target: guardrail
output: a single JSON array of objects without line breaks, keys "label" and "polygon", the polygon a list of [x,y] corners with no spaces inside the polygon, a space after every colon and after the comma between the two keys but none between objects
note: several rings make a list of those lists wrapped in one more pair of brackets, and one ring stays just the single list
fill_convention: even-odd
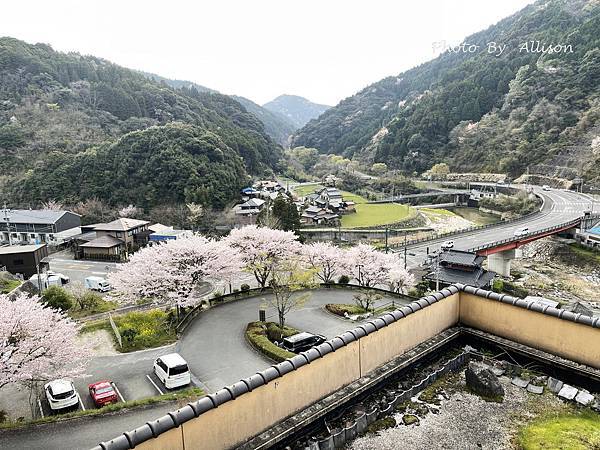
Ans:
[{"label": "guardrail", "polygon": [[[419,239],[407,240],[406,247],[426,242],[438,240],[442,238],[460,235],[491,228],[526,220],[540,213],[538,210],[525,215],[510,219],[502,220],[498,222],[466,228],[459,230],[442,233],[435,233],[431,236]],[[387,248],[403,248],[405,245],[404,243],[398,243],[394,244],[389,244]]]},{"label": "guardrail", "polygon": [[534,231],[518,237],[513,236],[513,237],[501,240],[471,248],[466,251],[475,252],[481,250],[492,248],[499,246],[503,244],[524,240],[553,231],[570,227],[580,223],[581,219],[576,219],[539,230]]}]

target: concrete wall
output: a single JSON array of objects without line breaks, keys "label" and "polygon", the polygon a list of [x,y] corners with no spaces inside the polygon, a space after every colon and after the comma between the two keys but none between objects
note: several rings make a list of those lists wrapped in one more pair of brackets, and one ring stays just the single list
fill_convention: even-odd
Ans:
[{"label": "concrete wall", "polygon": [[503,337],[592,367],[600,368],[600,329],[527,309],[527,307],[514,305],[495,300],[487,299],[461,291],[460,308],[460,321],[465,325]]},{"label": "concrete wall", "polygon": [[359,341],[361,348],[361,371],[363,375],[391,360],[457,323],[459,319],[459,293],[455,293],[443,300],[407,316],[389,326],[380,329],[376,332],[363,337]]},{"label": "concrete wall", "polygon": [[231,386],[224,388],[182,408],[101,445],[94,450],[141,448],[145,450],[184,449],[224,449],[233,447],[246,441],[288,417],[360,378],[369,372],[456,324],[460,323],[600,369],[600,319],[593,319],[507,296],[457,284],[362,325],[310,350],[264,370]]}]

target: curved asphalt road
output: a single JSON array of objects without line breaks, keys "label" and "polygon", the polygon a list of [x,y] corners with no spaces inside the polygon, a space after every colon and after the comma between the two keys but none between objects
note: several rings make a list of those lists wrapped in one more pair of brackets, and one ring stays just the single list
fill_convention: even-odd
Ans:
[{"label": "curved asphalt road", "polygon": [[[553,189],[549,191],[544,191],[538,187],[534,187],[534,191],[544,197],[544,204],[540,213],[525,221],[519,221],[507,224],[501,224],[485,229],[466,233],[408,246],[407,266],[414,269],[424,262],[427,256],[427,247],[430,253],[440,249],[441,244],[447,240],[454,240],[454,248],[464,250],[495,241],[512,238],[516,230],[527,226],[531,232],[569,221],[581,217],[586,210],[593,210],[598,213],[598,201],[594,207],[592,198],[584,194],[579,194],[575,192]],[[395,250],[399,253],[403,252],[402,248]],[[524,186],[513,185],[513,187],[524,188]]]},{"label": "curved asphalt road", "polygon": [[[252,374],[270,364],[268,360],[253,350],[245,341],[244,330],[247,323],[258,319],[258,307],[268,299],[261,297],[238,300],[206,311],[193,322],[178,343],[167,347],[129,354],[95,358],[90,365],[87,378],[76,382],[80,393],[84,396],[86,385],[89,381],[105,378],[115,380],[127,400],[157,394],[144,375],[151,372],[154,357],[178,350],[188,362],[196,382],[209,391],[213,391]],[[110,439],[125,430],[129,430],[174,408],[172,404],[164,404],[146,409],[77,421],[70,421],[39,426],[31,429],[0,432],[0,448],[21,449],[88,449],[101,441]],[[558,190],[546,191],[538,190],[545,197],[545,202],[542,212],[525,223],[504,224],[451,238],[458,249],[465,249],[501,239],[512,237],[515,230],[526,225],[532,231],[565,222],[581,216],[583,211],[593,209],[590,197],[580,194]],[[322,307],[326,303],[352,302],[352,291],[323,289],[315,292],[304,307],[289,314],[288,324],[299,329],[334,337],[351,327],[348,322],[325,312]],[[410,246],[409,267],[416,267],[424,261],[429,246],[430,252],[437,249],[446,238]],[[271,308],[266,314],[275,317]]]}]

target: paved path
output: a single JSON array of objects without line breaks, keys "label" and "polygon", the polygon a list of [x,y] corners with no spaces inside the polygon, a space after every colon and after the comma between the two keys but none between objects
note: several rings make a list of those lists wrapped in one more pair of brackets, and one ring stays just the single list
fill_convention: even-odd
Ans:
[{"label": "paved path", "polygon": [[[249,298],[217,307],[205,312],[192,324],[178,344],[170,347],[131,354],[95,358],[88,371],[92,376],[88,379],[111,378],[123,389],[126,400],[140,394],[151,395],[152,387],[144,381],[145,375],[151,371],[152,361],[158,355],[177,350],[187,359],[194,376],[207,386],[208,390],[214,390],[250,375],[271,363],[254,351],[245,341],[243,333],[246,323],[257,319],[261,298]],[[123,414],[81,421],[59,423],[26,430],[0,432],[0,449],[85,449],[127,430],[132,429],[172,408],[163,405],[153,410],[136,410]],[[353,291],[331,290],[318,290],[302,309],[290,313],[288,323],[292,326],[332,337],[351,327],[350,323],[326,313],[320,308],[327,302],[351,302]],[[590,198],[576,193],[556,190],[545,192],[540,191],[547,201],[542,212],[525,223],[532,231],[567,221],[581,216],[583,211],[592,209]],[[526,225],[512,223],[454,237],[456,248],[464,249],[500,239],[511,237],[515,229]],[[444,239],[410,247],[409,267],[416,267],[424,260],[428,246],[432,250],[436,250]],[[81,388],[89,380],[76,381],[81,393]]]}]

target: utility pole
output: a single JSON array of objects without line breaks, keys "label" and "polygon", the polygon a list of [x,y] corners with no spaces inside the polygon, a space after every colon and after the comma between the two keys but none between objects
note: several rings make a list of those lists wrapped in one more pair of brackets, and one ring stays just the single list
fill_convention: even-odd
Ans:
[{"label": "utility pole", "polygon": [[404,234],[404,269],[408,268],[407,267],[407,232],[405,229]]},{"label": "utility pole", "polygon": [[385,230],[385,252],[387,255],[388,251],[388,227],[386,227]]},{"label": "utility pole", "polygon": [[436,256],[436,292],[439,291],[439,258],[440,254],[439,252]]}]

